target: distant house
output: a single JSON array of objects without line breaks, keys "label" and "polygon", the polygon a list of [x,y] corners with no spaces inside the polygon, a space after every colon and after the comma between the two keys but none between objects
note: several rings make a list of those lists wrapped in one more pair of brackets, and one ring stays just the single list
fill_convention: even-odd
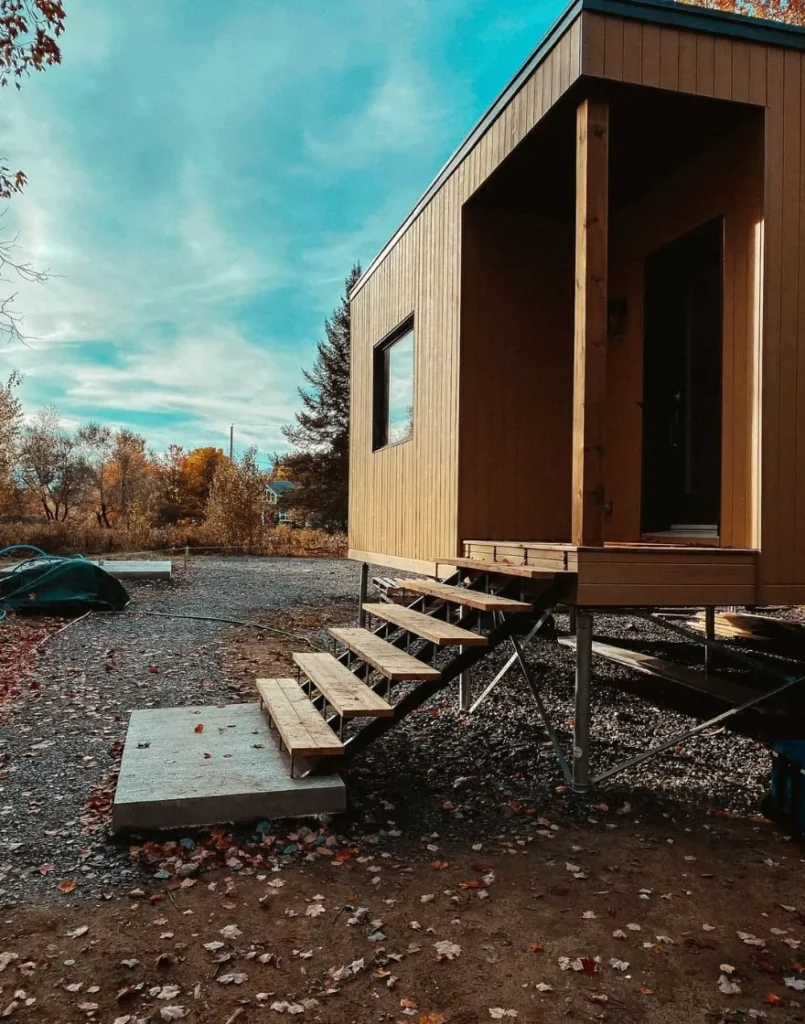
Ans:
[{"label": "distant house", "polygon": [[266,487],[266,499],[269,507],[265,516],[265,521],[271,520],[278,525],[287,525],[292,524],[291,510],[280,506],[280,498],[295,486],[293,481],[279,479],[268,483]]}]

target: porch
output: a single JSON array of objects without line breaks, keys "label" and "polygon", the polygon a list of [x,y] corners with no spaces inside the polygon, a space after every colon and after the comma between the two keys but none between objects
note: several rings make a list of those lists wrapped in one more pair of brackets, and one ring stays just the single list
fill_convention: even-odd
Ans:
[{"label": "porch", "polygon": [[749,604],[756,602],[759,535],[758,391],[763,215],[763,111],[756,107],[651,89],[581,82],[564,97],[463,209],[458,510],[460,552],[467,559],[567,575],[568,601],[588,605],[661,604]]},{"label": "porch", "polygon": [[589,607],[664,606],[735,606],[754,605],[757,601],[758,554],[756,550],[680,544],[666,545],[643,543],[634,544],[610,542],[600,546],[588,546],[530,541],[508,541],[468,540],[463,543],[463,557],[449,563],[459,567],[516,576],[526,580],[555,576],[560,583],[563,603]]}]

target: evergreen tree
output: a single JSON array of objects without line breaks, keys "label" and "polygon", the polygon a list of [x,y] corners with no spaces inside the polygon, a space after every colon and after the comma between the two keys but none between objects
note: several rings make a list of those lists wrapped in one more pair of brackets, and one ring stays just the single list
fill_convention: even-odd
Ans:
[{"label": "evergreen tree", "polygon": [[361,275],[360,265],[355,263],[346,279],[344,294],[332,315],[325,320],[325,339],[318,343],[316,359],[312,370],[303,372],[306,386],[298,389],[303,408],[296,414],[296,423],[282,429],[293,450],[283,461],[287,476],[296,482],[295,488],[283,496],[283,504],[301,509],[314,526],[332,530],[345,530],[347,525],[348,493],[350,360],[350,322],[349,293]]}]

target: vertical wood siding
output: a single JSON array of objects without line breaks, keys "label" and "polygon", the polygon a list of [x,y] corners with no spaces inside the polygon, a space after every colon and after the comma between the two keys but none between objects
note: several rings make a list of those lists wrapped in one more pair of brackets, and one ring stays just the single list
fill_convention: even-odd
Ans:
[{"label": "vertical wood siding", "polygon": [[461,540],[476,537],[502,540],[532,537],[569,542],[571,505],[574,258],[574,221],[556,220],[469,203],[464,212],[462,258],[460,422],[459,529]]},{"label": "vertical wood siding", "polygon": [[[734,281],[755,276],[753,264],[745,273],[743,260],[763,255],[763,279],[752,281],[753,308],[734,307],[734,331],[749,330],[761,325],[759,367],[748,364],[749,352],[736,353],[730,368],[737,381],[724,410],[731,416],[732,449],[749,448],[740,465],[749,480],[743,511],[736,501],[734,538],[753,539],[761,549],[759,601],[802,600],[805,595],[805,362],[798,357],[805,340],[805,259],[799,256],[805,241],[805,205],[802,200],[802,176],[805,153],[804,115],[805,63],[800,51],[625,22],[622,34],[607,23],[615,19],[587,13],[583,15],[583,74],[654,85],[657,36],[659,32],[660,79],[663,88],[765,106],[764,158],[765,174],[762,228],[755,230],[751,246],[732,254]],[[744,485],[733,474],[732,495]],[[752,392],[756,382],[760,391],[758,402]],[[752,449],[759,447],[759,464]],[[670,66],[663,70],[663,54]],[[760,422],[754,417],[758,404]]]},{"label": "vertical wood siding", "polygon": [[[580,22],[578,18],[521,88],[515,97],[389,252],[352,301],[352,325],[350,491],[350,549],[425,560],[455,556],[459,551],[458,508],[459,466],[459,343],[461,219],[462,205],[579,77],[582,56]],[[415,318],[415,368],[414,431],[411,441],[372,453],[372,352],[373,346],[411,312]]]}]

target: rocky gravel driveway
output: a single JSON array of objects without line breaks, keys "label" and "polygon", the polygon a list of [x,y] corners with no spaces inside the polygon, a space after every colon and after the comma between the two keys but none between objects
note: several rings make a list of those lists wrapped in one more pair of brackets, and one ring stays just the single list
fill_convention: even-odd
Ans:
[{"label": "rocky gravel driveway", "polygon": [[[130,860],[128,843],[110,836],[108,814],[129,713],[134,709],[253,699],[248,681],[261,670],[288,672],[289,654],[267,658],[268,643],[253,634],[204,617],[253,620],[257,615],[270,629],[274,610],[283,625],[298,613],[315,632],[324,625],[324,611],[343,604],[345,623],[356,614],[359,564],[343,560],[200,558],[178,568],[173,582],[131,584],[132,605],[123,615],[86,617],[52,639],[37,654],[34,691],[15,699],[13,714],[0,722],[0,905],[58,896],[77,881],[82,895],[98,896],[142,883],[142,868]],[[448,687],[355,759],[345,770],[351,813],[337,825],[347,837],[377,834],[397,845],[453,835],[476,842],[518,826],[525,814],[570,813],[583,823],[591,808],[577,805],[567,792],[525,682],[516,673],[502,682],[474,716],[459,711],[457,686]],[[760,743],[716,728],[620,775],[594,793],[594,802],[619,808],[626,801],[673,816],[682,805],[693,811],[753,812],[768,782],[769,753]],[[593,757],[598,771],[689,727],[695,720],[648,697],[658,692],[641,677],[636,692],[628,693],[628,670],[595,660],[593,696]],[[573,655],[547,639],[531,646],[527,656],[562,742],[569,749],[572,732]],[[655,646],[662,641],[655,629],[624,618],[598,616],[595,629],[611,637]],[[476,695],[507,656],[500,650],[473,670]],[[701,645],[685,644],[668,651],[685,663],[701,655]],[[239,681],[232,678],[237,652],[249,647]],[[558,630],[566,629],[566,616],[557,617]]]},{"label": "rocky gravel driveway", "polygon": [[88,798],[102,811],[112,796],[114,779],[110,774],[118,761],[131,709],[231,701],[222,670],[225,623],[160,615],[211,616],[244,620],[258,609],[280,609],[300,605],[316,606],[357,597],[359,565],[343,560],[205,558],[192,561],[185,572],[179,562],[171,583],[129,583],[132,604],[120,615],[89,615],[52,639],[39,653],[36,671],[38,697],[29,693],[17,701],[11,716],[0,727],[0,902],[7,903],[54,894],[60,881],[81,879],[83,891],[102,892],[133,874],[125,844],[111,841],[105,826],[93,832],[92,807],[86,820]]}]

